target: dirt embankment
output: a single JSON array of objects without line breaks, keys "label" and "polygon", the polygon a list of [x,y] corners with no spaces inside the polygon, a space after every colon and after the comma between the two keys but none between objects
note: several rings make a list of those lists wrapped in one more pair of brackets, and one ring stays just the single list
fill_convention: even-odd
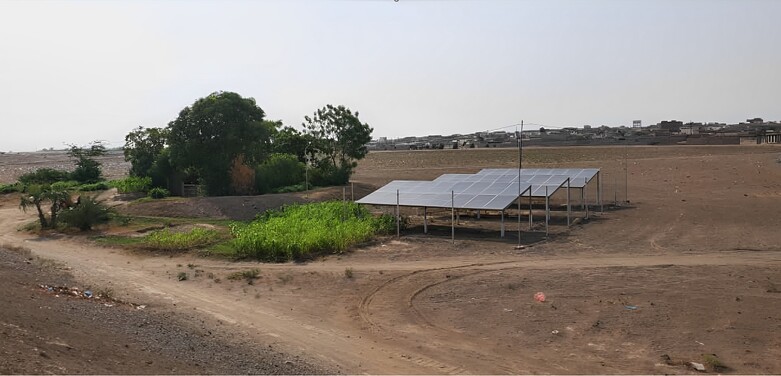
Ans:
[{"label": "dirt embankment", "polygon": [[[93,299],[84,298],[84,291],[91,291],[88,286],[80,284],[64,271],[62,265],[35,257],[28,252],[0,248],[0,285],[4,286],[0,304],[0,374],[58,374],[81,373],[106,374],[157,374],[161,373],[190,374],[216,373],[221,374],[269,374],[328,373],[326,369],[310,365],[295,357],[278,352],[273,349],[251,341],[238,343],[232,335],[184,312],[162,309],[151,309],[122,302],[96,298],[100,290],[94,288]],[[80,294],[61,293],[60,288],[79,288]]]}]

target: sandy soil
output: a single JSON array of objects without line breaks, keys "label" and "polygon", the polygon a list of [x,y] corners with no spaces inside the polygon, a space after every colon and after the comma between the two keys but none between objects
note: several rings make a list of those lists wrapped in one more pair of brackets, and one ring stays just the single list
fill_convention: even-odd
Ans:
[{"label": "sandy soil", "polygon": [[[33,218],[19,211],[10,199],[0,204],[0,243],[28,247],[35,256],[53,259],[69,268],[80,284],[112,288],[119,299],[147,305],[149,312],[172,312],[171,320],[217,327],[248,344],[267,346],[298,361],[335,372],[358,373],[693,373],[689,362],[703,363],[709,373],[781,373],[781,218],[778,214],[781,191],[781,148],[769,146],[675,147],[539,149],[529,152],[528,166],[591,166],[603,168],[605,199],[625,195],[632,203],[579,221],[568,230],[559,220],[546,241],[538,233],[523,233],[527,248],[518,252],[514,236],[499,239],[495,219],[464,217],[460,226],[483,223],[481,231],[458,228],[456,243],[451,243],[444,219],[431,235],[423,235],[413,209],[412,225],[400,239],[387,238],[347,253],[304,264],[266,264],[205,259],[188,254],[154,256],[98,247],[80,236],[36,237],[14,229]],[[446,172],[472,172],[482,167],[512,167],[515,150],[466,150],[373,153],[360,163],[354,181],[377,185],[396,178],[431,178]],[[262,277],[252,284],[225,279],[229,273],[259,267]],[[620,186],[624,153],[628,153],[628,187]],[[535,302],[533,296],[537,291],[547,294],[545,303]],[[179,282],[175,275],[188,272],[189,280]],[[81,372],[102,372],[86,364]],[[171,372],[173,368],[161,366],[156,372]]]}]

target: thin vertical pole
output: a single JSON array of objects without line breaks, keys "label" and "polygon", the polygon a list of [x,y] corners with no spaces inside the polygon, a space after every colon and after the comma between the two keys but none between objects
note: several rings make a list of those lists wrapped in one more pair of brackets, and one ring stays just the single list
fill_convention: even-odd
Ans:
[{"label": "thin vertical pole", "polygon": [[503,209],[501,212],[501,230],[500,237],[504,238],[505,234],[505,230],[504,211]]},{"label": "thin vertical pole", "polygon": [[344,217],[343,221],[345,221],[347,220],[348,212],[347,214],[346,195],[346,187],[343,187],[343,213]]},{"label": "thin vertical pole", "polygon": [[522,161],[522,141],[523,123],[523,119],[521,122],[521,130],[518,136],[519,161],[517,182],[518,186],[518,213],[517,211],[518,219],[518,243],[517,248],[522,248],[521,241],[521,187],[520,183],[521,179]]},{"label": "thin vertical pole", "polygon": [[532,198],[531,189],[529,189],[529,229],[531,232],[533,225],[533,209]]},{"label": "thin vertical pole", "polygon": [[600,207],[600,213],[604,213],[604,208],[602,196],[602,186],[601,171],[598,171],[597,174],[598,197],[598,199]]},{"label": "thin vertical pole", "polygon": [[617,179],[615,175],[614,177],[614,205],[617,206],[618,206],[618,202],[617,197],[618,196],[617,189]]},{"label": "thin vertical pole", "polygon": [[397,188],[397,194],[396,217],[397,237],[398,238],[400,238],[400,204],[399,195],[399,191]]},{"label": "thin vertical pole", "polygon": [[567,225],[569,228],[570,224],[570,178],[567,178]]},{"label": "thin vertical pole", "polygon": [[[586,193],[585,212],[586,216],[584,217],[587,219],[589,219],[589,207],[587,194]],[[584,185],[584,191],[588,186],[587,184],[585,187]]]},{"label": "thin vertical pole", "polygon": [[455,230],[455,219],[454,198],[454,191],[451,191],[451,239],[454,244],[454,240]]},{"label": "thin vertical pole", "polygon": [[426,234],[428,233],[427,228],[427,207],[424,207],[424,214],[423,212],[424,220],[424,233]]},{"label": "thin vertical pole", "polygon": [[627,162],[628,156],[628,145],[625,145],[624,163],[625,175],[625,203],[629,203],[628,196],[628,166]]},{"label": "thin vertical pole", "polygon": [[548,235],[549,231],[548,232],[549,224],[549,203],[548,188],[546,184],[545,191],[546,196],[545,199],[545,222],[546,236]]}]

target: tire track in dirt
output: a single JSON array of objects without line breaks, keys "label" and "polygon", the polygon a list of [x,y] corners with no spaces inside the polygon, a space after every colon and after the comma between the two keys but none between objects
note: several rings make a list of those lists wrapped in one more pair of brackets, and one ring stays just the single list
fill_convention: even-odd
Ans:
[{"label": "tire track in dirt", "polygon": [[[455,266],[436,268],[423,269],[417,270],[394,277],[384,282],[375,288],[367,295],[363,297],[359,306],[359,315],[362,320],[380,334],[390,332],[371,318],[372,314],[370,307],[381,291],[396,284],[400,281],[417,276],[422,276],[430,273],[491,265],[498,265],[515,262],[517,261],[501,261],[493,263],[474,263]],[[470,370],[460,366],[456,366],[438,361],[431,357],[423,356],[420,354],[413,355],[405,354],[397,354],[400,356],[420,365],[428,367],[432,367],[446,373],[455,374],[473,373],[479,370]],[[412,301],[419,291],[414,291],[413,294],[407,297],[407,306],[412,308]],[[513,370],[505,367],[499,367],[503,373],[513,373]],[[428,327],[443,330],[431,324],[425,318],[423,321]],[[498,365],[502,363],[502,358],[492,359],[494,365]],[[415,309],[415,315],[420,318],[424,317]],[[485,372],[488,368],[481,368],[479,371]],[[425,325],[420,328],[425,330]],[[455,278],[460,278],[464,276],[459,276]],[[454,345],[451,341],[450,346]]]}]

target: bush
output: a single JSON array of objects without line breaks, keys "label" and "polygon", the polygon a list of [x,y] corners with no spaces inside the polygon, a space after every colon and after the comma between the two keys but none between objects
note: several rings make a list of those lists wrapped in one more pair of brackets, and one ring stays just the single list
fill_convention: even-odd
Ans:
[{"label": "bush", "polygon": [[84,184],[76,187],[77,190],[82,191],[93,191],[106,190],[110,188],[109,184],[105,182],[96,182],[98,183],[88,184]]},{"label": "bush", "polygon": [[131,176],[126,178],[110,181],[109,184],[112,187],[117,188],[119,193],[145,193],[149,191],[152,185],[152,177],[141,177]]},{"label": "bush", "polygon": [[35,184],[51,184],[57,182],[70,180],[70,175],[68,172],[47,168],[41,168],[36,171],[24,174],[19,177],[18,181],[26,185]]},{"label": "bush", "polygon": [[281,154],[277,153],[272,155],[263,163],[256,168],[255,179],[255,188],[260,194],[273,192],[277,188],[289,186],[302,183],[305,179],[305,165],[299,161],[297,157],[291,154]]},{"label": "bush", "polygon": [[348,183],[352,171],[352,167],[348,166],[335,167],[329,164],[310,170],[310,184],[318,186],[327,186],[344,185]]},{"label": "bush", "polygon": [[24,190],[24,185],[20,183],[14,183],[12,184],[0,184],[0,194],[5,194],[19,192],[23,192]]},{"label": "bush", "polygon": [[320,254],[341,252],[353,245],[370,239],[379,231],[383,231],[387,220],[374,218],[366,209],[354,203],[344,203],[340,201],[288,206],[280,211],[269,211],[250,224],[231,224],[231,232],[234,237],[231,245],[239,257],[250,257],[270,261],[284,261],[304,259]]},{"label": "bush", "polygon": [[195,228],[187,232],[173,232],[167,229],[156,231],[146,237],[146,245],[150,248],[171,251],[180,251],[208,245],[216,242],[219,237],[219,233],[214,230],[208,230],[200,228]]},{"label": "bush", "polygon": [[68,180],[70,181],[62,181],[56,182],[51,184],[51,188],[54,190],[72,190],[76,189],[79,185],[80,184],[76,181]]},{"label": "bush", "polygon": [[157,187],[159,188],[154,188],[148,191],[148,197],[155,199],[161,199],[170,196],[170,192],[166,189]]},{"label": "bush", "polygon": [[81,196],[78,204],[70,209],[63,211],[60,215],[60,219],[70,227],[77,228],[82,231],[90,230],[94,226],[98,224],[107,223],[110,218],[110,213],[108,208],[103,204],[99,202],[93,197],[85,196]]}]

